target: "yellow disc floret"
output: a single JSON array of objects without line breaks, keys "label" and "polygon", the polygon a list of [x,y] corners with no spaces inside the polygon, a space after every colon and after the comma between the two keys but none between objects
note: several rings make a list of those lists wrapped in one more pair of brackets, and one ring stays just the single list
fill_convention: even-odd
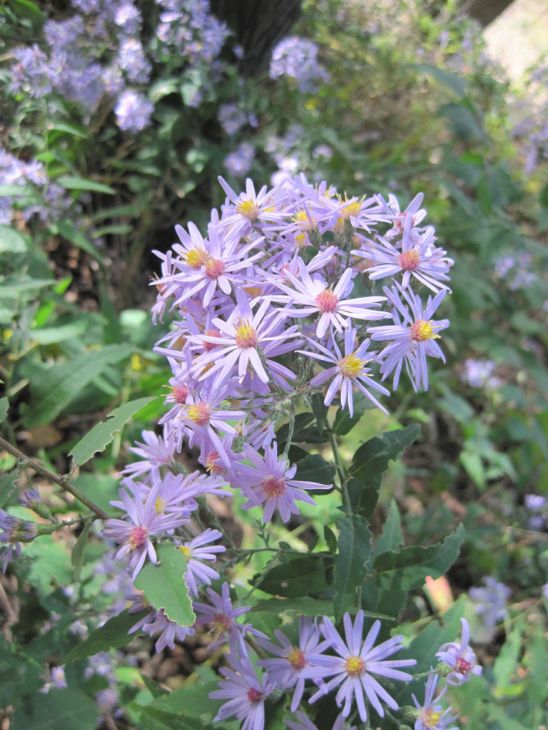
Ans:
[{"label": "yellow disc floret", "polygon": [[431,709],[428,709],[422,712],[420,718],[422,722],[427,728],[431,728],[433,729],[437,728],[439,722],[442,716],[442,712]]},{"label": "yellow disc floret", "polygon": [[236,211],[241,215],[246,218],[251,222],[256,221],[259,215],[260,210],[257,204],[254,200],[242,200],[236,207]]},{"label": "yellow disc floret", "polygon": [[357,656],[351,656],[346,660],[345,665],[345,669],[347,673],[351,676],[358,676],[362,674],[365,668],[365,662],[361,657]]},{"label": "yellow disc floret", "polygon": [[439,339],[439,335],[435,334],[431,321],[417,320],[411,327],[411,336],[414,341],[419,342],[426,341],[432,339]]},{"label": "yellow disc floret", "polygon": [[361,374],[366,363],[366,361],[358,357],[354,352],[341,359],[338,363],[339,372],[345,377],[350,378],[355,378]]},{"label": "yellow disc floret", "polygon": [[192,555],[192,550],[189,546],[183,545],[179,547],[179,549],[188,560]]},{"label": "yellow disc floret", "polygon": [[241,320],[235,328],[235,340],[237,346],[243,349],[256,347],[258,339],[254,328],[249,321]]},{"label": "yellow disc floret", "polygon": [[197,269],[204,263],[207,258],[206,252],[202,249],[196,248],[188,250],[185,256],[185,260],[188,266]]}]

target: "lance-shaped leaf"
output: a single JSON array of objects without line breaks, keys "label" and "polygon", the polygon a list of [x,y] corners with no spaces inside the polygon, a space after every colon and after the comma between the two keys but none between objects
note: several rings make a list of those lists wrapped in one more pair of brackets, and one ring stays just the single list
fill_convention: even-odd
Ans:
[{"label": "lance-shaped leaf", "polygon": [[92,631],[86,639],[71,650],[64,658],[64,663],[67,664],[71,662],[81,660],[112,648],[120,648],[130,642],[135,637],[127,632],[144,616],[144,612],[135,613],[123,612],[110,619],[102,626]]},{"label": "lance-shaped leaf", "polygon": [[140,573],[135,581],[136,588],[143,591],[148,602],[157,610],[163,610],[168,618],[181,626],[191,626],[195,620],[195,616],[184,577],[187,567],[187,560],[182,551],[173,545],[168,543],[157,546],[158,565],[147,563]]},{"label": "lance-shaped leaf", "polygon": [[129,402],[113,410],[107,417],[107,419],[96,424],[72,449],[70,453],[73,457],[75,464],[80,466],[86,463],[95,453],[102,452],[111,441],[116,433],[120,431],[130,418],[155,399],[154,397],[144,397]]},{"label": "lance-shaped leaf", "polygon": [[338,553],[335,560],[334,577],[334,584],[335,592],[334,605],[335,621],[339,620],[344,612],[351,604],[357,587],[361,585],[364,579],[366,570],[366,564],[371,552],[371,536],[367,520],[359,515],[350,515],[339,520],[337,524],[339,528]]}]

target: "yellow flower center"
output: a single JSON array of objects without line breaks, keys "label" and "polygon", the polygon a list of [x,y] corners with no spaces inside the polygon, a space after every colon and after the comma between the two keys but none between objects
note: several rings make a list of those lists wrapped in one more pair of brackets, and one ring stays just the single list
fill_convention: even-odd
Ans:
[{"label": "yellow flower center", "polygon": [[345,665],[346,672],[351,676],[358,676],[362,674],[364,670],[365,666],[365,662],[361,657],[357,656],[351,656],[346,660]]},{"label": "yellow flower center", "polygon": [[236,211],[241,215],[249,220],[250,222],[254,222],[258,218],[260,210],[257,204],[254,200],[242,200],[236,207]]},{"label": "yellow flower center", "polygon": [[299,225],[302,230],[310,230],[314,229],[316,225],[316,221],[307,214],[306,211],[298,211],[293,217],[293,221]]},{"label": "yellow flower center", "polygon": [[339,302],[338,297],[330,290],[327,289],[322,292],[316,296],[315,301],[316,305],[321,313],[330,313],[335,311]]},{"label": "yellow flower center", "polygon": [[185,258],[187,265],[193,268],[197,269],[203,264],[207,257],[205,251],[202,249],[197,248],[193,248],[186,253]]},{"label": "yellow flower center", "polygon": [[420,719],[424,725],[428,728],[436,728],[442,716],[442,712],[431,709],[427,709],[421,713]]},{"label": "yellow flower center", "polygon": [[188,418],[200,426],[206,426],[209,422],[211,415],[211,410],[209,406],[206,402],[200,402],[195,404],[188,406],[186,411]]},{"label": "yellow flower center", "polygon": [[308,237],[307,233],[298,233],[300,234],[296,234],[294,239],[295,241],[296,246],[300,249],[305,247],[308,243]]},{"label": "yellow flower center", "polygon": [[192,555],[192,550],[189,546],[183,545],[179,547],[179,549],[188,560]]},{"label": "yellow flower center", "polygon": [[296,647],[293,647],[287,656],[288,661],[295,670],[301,670],[305,667],[306,663],[304,652],[300,649]]},{"label": "yellow flower center", "polygon": [[254,328],[249,321],[242,320],[235,328],[235,339],[237,346],[243,349],[256,347],[258,339]]},{"label": "yellow flower center", "polygon": [[366,361],[358,357],[355,353],[352,353],[344,357],[338,362],[339,371],[344,377],[351,378],[355,378],[362,373]]},{"label": "yellow flower center", "polygon": [[165,511],[166,503],[165,499],[161,497],[157,497],[155,501],[155,509],[156,513],[160,514],[164,512]]},{"label": "yellow flower center", "polygon": [[420,263],[420,256],[418,252],[414,249],[401,253],[399,257],[400,267],[405,271],[412,271],[416,269]]},{"label": "yellow flower center", "polygon": [[267,497],[276,497],[281,496],[285,493],[286,489],[286,485],[284,479],[280,477],[269,476],[262,481],[262,487],[264,492]]},{"label": "yellow flower center", "polygon": [[411,327],[411,336],[414,341],[419,342],[434,339],[439,339],[439,335],[435,335],[431,321],[417,320]]}]

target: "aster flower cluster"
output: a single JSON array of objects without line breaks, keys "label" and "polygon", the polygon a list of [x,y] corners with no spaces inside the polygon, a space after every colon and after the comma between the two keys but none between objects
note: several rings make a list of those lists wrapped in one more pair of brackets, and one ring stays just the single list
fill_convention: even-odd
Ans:
[{"label": "aster flower cluster", "polygon": [[155,35],[146,47],[141,40],[143,20],[141,12],[132,0],[85,2],[75,0],[71,3],[75,14],[62,20],[48,20],[43,27],[44,40],[43,45],[19,46],[10,51],[13,59],[9,89],[12,94],[24,93],[36,98],[55,94],[79,105],[86,115],[93,113],[104,98],[112,99],[116,121],[121,130],[137,133],[149,125],[154,107],[143,91],[153,72],[151,60],[164,63],[176,57],[180,67],[193,68],[197,63],[210,64],[219,55],[228,33],[227,27],[211,14],[208,0],[194,0],[190,2],[178,0],[157,0],[158,22]]},{"label": "aster flower cluster", "polygon": [[288,36],[280,41],[275,47],[273,51],[270,66],[270,76],[273,80],[283,76],[293,78],[296,82],[300,91],[308,93],[314,91],[319,82],[327,80],[328,73],[318,60],[318,53],[319,49],[316,43],[308,39],[297,36]]}]

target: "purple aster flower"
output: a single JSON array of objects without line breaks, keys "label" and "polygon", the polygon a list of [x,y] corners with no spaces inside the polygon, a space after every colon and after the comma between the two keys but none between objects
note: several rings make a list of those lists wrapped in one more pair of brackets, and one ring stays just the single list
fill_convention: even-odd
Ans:
[{"label": "purple aster flower", "polygon": [[411,695],[418,711],[418,717],[414,725],[414,730],[458,730],[458,726],[449,727],[459,716],[452,713],[451,708],[443,709],[439,702],[446,692],[446,687],[435,697],[439,680],[439,676],[431,672],[428,677],[425,687],[424,703],[420,704],[414,694]]},{"label": "purple aster flower", "polygon": [[437,358],[445,362],[445,357],[440,347],[434,340],[440,337],[438,333],[449,326],[449,320],[432,320],[433,315],[447,294],[445,290],[440,292],[434,297],[429,297],[425,305],[420,298],[410,290],[404,290],[397,285],[393,288],[384,290],[393,308],[393,325],[372,327],[368,329],[372,336],[372,341],[392,341],[379,355],[383,380],[394,372],[394,388],[397,388],[404,363],[415,391],[428,389],[428,375],[427,356]]},{"label": "purple aster flower", "polygon": [[365,396],[381,410],[387,414],[386,408],[371,394],[366,385],[385,395],[390,395],[389,391],[371,378],[371,372],[367,365],[373,358],[366,358],[369,343],[369,339],[365,340],[356,348],[356,330],[350,327],[344,331],[344,356],[333,336],[332,341],[333,353],[318,342],[310,341],[308,342],[320,352],[304,351],[298,350],[303,354],[326,363],[334,363],[334,367],[329,367],[310,380],[310,386],[314,388],[323,384],[328,380],[332,379],[324,399],[324,405],[329,406],[340,390],[340,397],[341,407],[347,407],[352,418],[353,414],[353,391],[354,387],[358,388]]},{"label": "purple aster flower", "polygon": [[399,667],[410,667],[417,663],[414,659],[396,660],[387,658],[403,648],[402,637],[396,636],[373,647],[381,627],[380,621],[375,621],[364,641],[363,636],[364,613],[361,609],[357,614],[354,625],[349,614],[345,613],[343,619],[346,643],[328,618],[324,618],[320,628],[338,657],[325,656],[316,660],[325,667],[325,676],[335,675],[311,697],[310,702],[314,702],[324,695],[339,686],[335,699],[338,706],[344,705],[342,712],[343,717],[348,718],[355,700],[361,721],[367,722],[366,698],[381,718],[385,716],[381,700],[393,710],[398,710],[398,704],[373,675],[398,681],[410,681],[413,677],[405,672],[400,671]]},{"label": "purple aster flower", "polygon": [[461,618],[462,634],[460,642],[452,642],[442,645],[436,654],[436,657],[451,670],[447,676],[447,683],[458,686],[469,680],[473,674],[479,676],[482,674],[482,668],[477,662],[477,658],[474,652],[469,645],[469,625],[466,619]]},{"label": "purple aster flower", "polygon": [[129,634],[141,631],[150,636],[157,639],[155,646],[156,654],[162,651],[167,647],[174,650],[176,641],[183,642],[189,636],[194,635],[194,629],[191,627],[183,627],[168,618],[162,608],[159,610],[152,610],[129,629]]},{"label": "purple aster flower", "polygon": [[11,52],[14,62],[10,69],[11,75],[8,87],[11,92],[23,91],[32,97],[39,98],[51,92],[53,85],[52,73],[49,67],[49,60],[47,54],[40,49],[38,45],[34,44],[30,46],[22,46],[14,48]]},{"label": "purple aster flower", "polygon": [[494,361],[487,359],[479,359],[467,358],[464,363],[464,368],[462,376],[463,380],[471,386],[476,388],[485,387],[493,389],[500,387],[502,380],[493,374],[497,366]]},{"label": "purple aster flower", "polygon": [[251,168],[255,154],[255,149],[252,144],[245,142],[237,147],[234,151],[227,155],[224,161],[224,166],[231,175],[238,177],[242,176],[248,173]]},{"label": "purple aster flower", "polygon": [[218,119],[225,132],[230,136],[235,134],[246,124],[248,120],[246,112],[242,109],[240,105],[236,103],[221,104],[218,111]]},{"label": "purple aster flower", "polygon": [[112,714],[119,703],[118,692],[113,688],[108,687],[95,693],[95,700],[99,710],[103,714]]},{"label": "purple aster flower", "polygon": [[151,70],[150,64],[145,57],[143,48],[139,40],[133,37],[126,37],[121,40],[117,60],[117,66],[123,71],[130,82],[146,83],[149,78]]},{"label": "purple aster flower", "polygon": [[217,554],[225,551],[227,549],[222,545],[211,545],[211,543],[216,541],[223,537],[222,533],[218,530],[214,529],[206,529],[203,533],[192,539],[191,541],[183,543],[179,548],[188,560],[187,569],[185,576],[186,583],[190,591],[194,596],[198,595],[198,588],[199,584],[210,585],[211,581],[219,578],[219,573],[207,565],[203,564],[203,561],[215,562]]},{"label": "purple aster flower", "polygon": [[218,180],[232,205],[226,205],[219,225],[230,230],[234,236],[243,236],[250,232],[255,224],[274,223],[286,218],[288,214],[278,209],[278,204],[283,201],[279,198],[282,190],[281,186],[276,186],[269,190],[264,186],[257,192],[251,179],[246,179],[246,190],[239,195],[231,187],[223,178],[219,176]]},{"label": "purple aster flower", "polygon": [[227,700],[220,708],[214,720],[219,722],[233,716],[242,721],[241,730],[264,730],[265,722],[264,699],[269,696],[273,689],[267,677],[259,677],[246,654],[239,657],[231,656],[232,667],[221,667],[220,672],[223,677],[219,684],[219,689],[209,693],[209,698]]},{"label": "purple aster flower", "polygon": [[128,556],[133,580],[137,576],[143,566],[147,555],[153,564],[157,562],[156,552],[151,538],[164,534],[188,522],[188,514],[184,511],[182,515],[166,514],[158,511],[158,504],[159,486],[155,486],[143,499],[124,490],[120,490],[121,503],[126,512],[125,519],[117,519],[113,518],[106,520],[103,532],[104,536],[117,542],[120,546],[115,553],[115,557],[119,559]]},{"label": "purple aster flower", "polygon": [[476,613],[481,619],[484,626],[489,632],[493,632],[497,623],[503,620],[507,615],[506,605],[511,592],[509,587],[490,576],[483,578],[484,587],[472,587],[469,591],[469,596],[476,605]]},{"label": "purple aster flower", "polygon": [[324,668],[315,664],[315,660],[329,644],[322,640],[318,629],[313,620],[306,617],[299,617],[299,638],[298,645],[294,645],[282,631],[278,629],[274,632],[278,644],[265,640],[259,641],[260,646],[279,658],[260,660],[259,665],[267,669],[269,678],[276,687],[285,690],[294,689],[291,705],[291,711],[295,713],[300,703],[304,692],[305,680],[309,679],[322,678],[325,672]]},{"label": "purple aster flower", "polygon": [[399,202],[395,196],[391,194],[388,197],[388,203],[387,207],[392,221],[392,229],[388,232],[387,237],[402,236],[406,241],[407,246],[407,239],[416,235],[415,229],[427,215],[426,210],[421,208],[424,197],[424,193],[418,193],[410,202],[406,208],[402,212]]},{"label": "purple aster flower", "polygon": [[[199,357],[194,366],[194,373],[204,372],[203,377],[215,377],[215,384],[224,383],[236,369],[241,383],[250,368],[262,383],[268,383],[269,377],[265,366],[272,371],[273,378],[281,385],[287,387],[285,380],[295,378],[294,373],[265,356],[266,345],[270,346],[268,354],[273,355],[293,349],[296,345],[286,348],[283,340],[291,339],[300,336],[295,326],[279,332],[280,321],[276,312],[270,310],[270,299],[264,299],[254,314],[246,294],[241,289],[236,292],[237,306],[226,322],[214,317],[212,323],[221,333],[213,338],[207,335],[190,339],[212,343],[216,346],[214,350]],[[283,344],[283,350],[272,349],[274,343]],[[213,364],[211,370],[205,367]]]},{"label": "purple aster flower", "polygon": [[542,495],[534,494],[527,494],[524,498],[524,502],[527,509],[535,512],[542,511],[545,507],[547,503],[546,497]]},{"label": "purple aster flower", "polygon": [[140,31],[142,20],[141,13],[130,0],[126,0],[119,5],[115,10],[114,19],[115,24],[121,28],[126,33],[131,34],[135,34]]},{"label": "purple aster flower", "polygon": [[9,563],[19,556],[22,548],[21,543],[33,541],[37,534],[37,527],[34,523],[22,520],[11,515],[4,510],[0,508],[0,560],[4,574],[6,571]]},{"label": "purple aster flower", "polygon": [[263,457],[249,445],[245,445],[243,454],[250,464],[239,463],[235,468],[236,476],[236,485],[240,488],[247,498],[247,502],[242,506],[245,510],[259,505],[263,505],[263,518],[265,522],[271,520],[275,510],[279,511],[283,522],[288,522],[292,514],[297,515],[299,511],[296,505],[297,500],[304,501],[311,504],[315,504],[314,499],[306,493],[306,490],[327,490],[332,489],[332,485],[321,484],[313,482],[297,480],[293,478],[297,470],[297,465],[290,466],[285,456],[278,456],[278,449],[275,441],[271,446],[266,448]]},{"label": "purple aster flower", "polygon": [[125,131],[136,132],[140,131],[149,125],[154,106],[147,98],[132,89],[127,89],[119,95],[114,109],[116,117],[116,122],[120,129]]},{"label": "purple aster flower", "polygon": [[353,250],[352,253],[369,261],[367,272],[371,280],[377,280],[402,274],[402,288],[407,288],[412,276],[435,293],[442,289],[449,289],[445,282],[449,280],[448,272],[454,262],[448,258],[444,250],[433,245],[435,239],[433,227],[429,227],[416,241],[404,236],[401,242],[395,244],[388,240],[378,236],[375,242],[364,249]]},{"label": "purple aster flower", "polygon": [[122,473],[134,477],[138,477],[152,472],[158,477],[160,468],[169,466],[173,463],[176,450],[176,445],[169,436],[169,432],[164,429],[164,437],[156,435],[153,431],[143,431],[142,436],[143,442],[136,442],[136,446],[130,447],[130,451],[141,457],[140,460],[127,465],[124,469]]},{"label": "purple aster flower", "polygon": [[[316,726],[304,712],[301,711],[296,713],[296,720],[286,720],[286,725],[289,730],[318,730],[317,726]],[[357,726],[348,726],[343,715],[338,715],[333,725],[332,730],[357,730]]]},{"label": "purple aster flower", "polygon": [[315,335],[320,339],[324,338],[330,327],[340,332],[349,325],[349,319],[372,320],[384,319],[389,316],[384,311],[376,311],[366,307],[376,307],[387,299],[383,297],[365,297],[350,299],[344,299],[352,284],[353,269],[346,269],[337,283],[334,287],[328,286],[324,280],[317,276],[311,277],[304,262],[300,258],[298,262],[300,277],[295,276],[290,270],[286,270],[285,277],[291,284],[292,288],[273,278],[272,282],[286,295],[272,297],[273,300],[287,303],[282,314],[294,317],[319,316]]},{"label": "purple aster flower", "polygon": [[273,50],[269,73],[272,79],[276,79],[282,76],[287,76],[296,80],[299,90],[303,92],[313,92],[319,82],[327,80],[328,74],[324,67],[318,62],[318,45],[311,40],[296,36],[289,36],[280,41]]},{"label": "purple aster flower", "polygon": [[209,604],[198,602],[193,603],[193,607],[197,615],[196,626],[209,625],[214,640],[209,649],[213,651],[228,640],[230,644],[232,653],[240,653],[243,643],[243,637],[248,633],[260,638],[266,639],[265,635],[248,624],[242,624],[236,620],[250,610],[250,606],[242,606],[234,608],[231,601],[229,584],[224,582],[221,587],[221,594],[216,593],[212,588],[207,588],[207,596],[209,600]]},{"label": "purple aster flower", "polygon": [[48,680],[39,691],[42,693],[47,694],[52,689],[63,689],[68,687],[66,680],[64,667],[62,666],[51,667],[49,673]]}]

